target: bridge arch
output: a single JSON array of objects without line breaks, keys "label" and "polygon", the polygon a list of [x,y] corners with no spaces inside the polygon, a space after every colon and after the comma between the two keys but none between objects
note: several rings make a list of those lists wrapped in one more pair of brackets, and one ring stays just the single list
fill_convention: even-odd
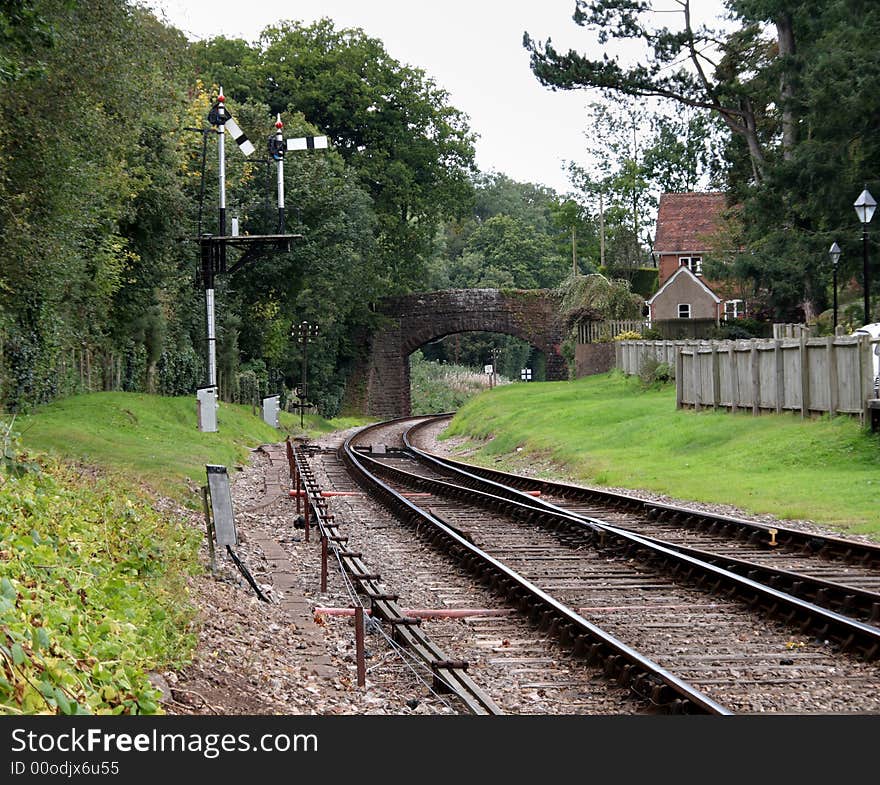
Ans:
[{"label": "bridge arch", "polygon": [[385,317],[385,325],[372,336],[367,381],[367,413],[382,417],[406,416],[411,413],[409,355],[421,346],[435,339],[456,333],[476,331],[502,333],[520,338],[545,354],[547,380],[567,379],[567,365],[558,350],[565,333],[559,316],[559,297],[549,290],[520,290],[468,289],[421,293],[385,298],[380,303],[377,311]]}]

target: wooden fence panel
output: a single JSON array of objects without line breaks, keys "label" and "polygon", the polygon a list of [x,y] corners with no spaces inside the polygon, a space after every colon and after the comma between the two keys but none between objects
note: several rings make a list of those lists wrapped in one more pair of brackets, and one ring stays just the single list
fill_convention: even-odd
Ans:
[{"label": "wooden fence panel", "polygon": [[824,341],[817,342],[809,339],[806,343],[806,351],[807,369],[809,389],[808,410],[816,412],[828,412],[830,408],[830,395],[827,376],[827,352]]},{"label": "wooden fence panel", "polygon": [[866,400],[873,397],[873,350],[877,343],[855,336],[809,338],[802,332],[799,338],[760,339],[733,341],[622,341],[616,349],[617,366],[628,374],[637,374],[647,357],[668,363],[675,373],[677,388],[677,405],[697,408],[722,406],[733,411],[747,409],[754,413],[792,411],[807,417],[810,413],[851,414],[865,418]]},{"label": "wooden fence panel", "polygon": [[785,344],[782,349],[783,355],[784,381],[783,409],[794,411],[801,409],[801,386],[793,381],[800,377],[801,369],[801,363],[798,345]]},{"label": "wooden fence panel", "polygon": [[[863,407],[859,382],[859,345],[855,344],[850,346],[847,351],[837,351],[837,389],[838,411],[842,413],[860,414]],[[839,346],[840,339],[835,340],[835,346]]]},{"label": "wooden fence panel", "polygon": [[758,404],[760,408],[776,410],[777,404],[777,397],[782,391],[777,389],[776,366],[776,348],[773,344],[758,346],[758,367],[760,382],[760,392]]}]

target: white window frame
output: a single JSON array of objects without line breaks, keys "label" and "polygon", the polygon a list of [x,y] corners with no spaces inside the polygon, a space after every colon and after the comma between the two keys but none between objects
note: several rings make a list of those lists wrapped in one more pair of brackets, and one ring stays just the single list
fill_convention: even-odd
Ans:
[{"label": "white window frame", "polygon": [[[678,311],[678,319],[692,319],[692,308],[690,303],[679,303],[677,307]],[[683,307],[687,309],[687,315],[685,316],[682,315],[682,311]]]},{"label": "white window frame", "polygon": [[686,266],[696,275],[702,275],[702,256],[683,256],[679,258],[679,266]]},{"label": "white window frame", "polygon": [[[742,308],[743,301],[742,299],[724,300],[724,316],[725,320],[740,318],[741,312],[744,313],[744,308]],[[730,312],[728,306],[733,306],[732,312]]]}]

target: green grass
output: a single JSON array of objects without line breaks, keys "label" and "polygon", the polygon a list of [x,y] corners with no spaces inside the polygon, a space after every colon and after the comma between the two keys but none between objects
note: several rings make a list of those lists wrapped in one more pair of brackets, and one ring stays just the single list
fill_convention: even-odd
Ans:
[{"label": "green grass", "polygon": [[470,460],[487,464],[516,465],[521,472],[527,458],[549,458],[576,481],[655,491],[683,499],[730,504],[752,513],[769,513],[784,518],[813,520],[855,533],[880,534],[880,437],[861,428],[857,420],[846,417],[803,420],[793,414],[752,416],[725,412],[676,410],[674,385],[658,389],[643,389],[637,380],[612,373],[566,382],[503,386],[472,399],[458,412],[446,434],[487,441]]},{"label": "green grass", "polygon": [[[248,450],[261,444],[282,441],[288,433],[301,434],[298,415],[282,412],[279,418],[281,429],[277,430],[263,423],[259,407],[253,415],[251,407],[221,403],[218,413],[218,432],[204,433],[198,430],[195,397],[172,398],[133,393],[109,392],[75,396],[51,403],[30,416],[17,418],[14,429],[21,434],[21,445],[24,449],[44,452],[98,466],[142,483],[167,496],[194,504],[192,489],[205,483],[205,464],[221,464],[232,468],[247,462]],[[314,415],[305,415],[305,432],[311,436],[364,423],[356,418],[324,420]]]}]

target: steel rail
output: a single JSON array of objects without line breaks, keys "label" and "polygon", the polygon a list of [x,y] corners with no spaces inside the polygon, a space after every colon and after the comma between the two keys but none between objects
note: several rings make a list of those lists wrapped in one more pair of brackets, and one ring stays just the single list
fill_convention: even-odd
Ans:
[{"label": "steel rail", "polygon": [[745,597],[750,604],[765,603],[769,612],[792,624],[799,616],[801,632],[810,630],[818,637],[834,637],[844,650],[850,650],[857,642],[866,659],[874,659],[880,652],[880,628],[853,619],[776,589],[623,529],[616,528],[595,520],[575,515],[548,503],[541,503],[528,495],[457,468],[456,473],[472,483],[483,483],[492,489],[493,493],[411,473],[366,456],[361,456],[378,466],[378,471],[390,474],[418,487],[429,488],[455,498],[464,496],[491,509],[503,509],[514,517],[557,527],[562,526],[593,541],[598,537],[601,546],[609,535],[633,555],[641,553],[644,558],[672,563],[676,572],[684,571],[686,576],[698,573],[703,584],[707,579],[715,580],[714,591],[723,585]]},{"label": "steel rail", "polygon": [[539,622],[561,638],[563,643],[574,644],[575,653],[585,655],[590,663],[602,663],[607,674],[642,698],[667,707],[670,711],[729,715],[731,711],[639,652],[598,627],[571,608],[557,600],[511,568],[470,542],[463,534],[431,513],[420,508],[391,487],[365,465],[370,463],[380,471],[391,467],[356,450],[352,443],[371,431],[416,418],[404,417],[364,428],[348,438],[341,448],[342,457],[361,483],[406,522],[425,532],[435,544],[443,542],[447,550],[473,572],[516,599],[518,607],[534,622]]},{"label": "steel rail", "polygon": [[299,473],[306,495],[305,503],[310,505],[321,536],[327,538],[328,547],[352,580],[357,583],[370,601],[372,618],[380,618],[392,627],[394,640],[410,650],[425,663],[433,675],[435,687],[444,688],[458,697],[471,713],[479,715],[501,715],[502,711],[465,671],[468,665],[450,659],[418,626],[420,620],[407,617],[397,602],[397,596],[391,593],[382,583],[380,575],[372,574],[360,554],[341,547],[342,543],[347,543],[347,538],[341,534],[335,517],[326,512],[326,501],[320,497],[320,490],[308,464],[303,457],[303,448],[291,448],[288,454],[291,470]]},{"label": "steel rail", "polygon": [[[762,564],[697,548],[673,543],[618,527],[596,518],[568,510],[545,500],[533,497],[501,481],[509,477],[519,480],[531,480],[520,475],[509,475],[505,472],[477,467],[430,453],[413,445],[410,434],[423,427],[429,419],[408,430],[403,436],[405,446],[422,460],[467,478],[473,486],[485,483],[499,495],[516,500],[537,510],[544,510],[590,523],[615,532],[632,534],[646,541],[721,567],[731,572],[759,582],[834,612],[842,612],[847,615],[857,613],[870,620],[870,624],[880,621],[880,593]],[[531,481],[533,491],[538,485],[543,492],[548,488],[557,495],[564,495],[555,488],[579,490],[575,487],[537,479]],[[754,524],[753,539],[760,531],[771,528],[760,524]],[[714,519],[712,514],[689,510],[708,521]],[[718,515],[718,521],[740,520]],[[839,538],[830,538],[833,542],[844,541]],[[675,508],[682,512],[688,508]],[[636,499],[627,495],[626,500]],[[752,522],[742,521],[747,526]],[[529,484],[520,482],[520,486]]]},{"label": "steel rail", "polygon": [[[444,464],[503,484],[508,487],[535,490],[569,499],[588,502],[597,501],[625,509],[640,510],[652,518],[708,527],[728,527],[732,529],[742,529],[751,533],[760,532],[769,536],[773,529],[779,546],[801,547],[818,553],[823,549],[840,558],[880,566],[880,544],[856,542],[831,535],[819,535],[776,524],[765,524],[732,516],[709,512],[663,502],[642,499],[634,496],[603,489],[594,489],[476,466],[425,451],[413,445],[404,436],[404,442],[411,449]],[[431,417],[410,429],[412,433],[440,420],[451,418],[452,413],[443,413]]]}]

